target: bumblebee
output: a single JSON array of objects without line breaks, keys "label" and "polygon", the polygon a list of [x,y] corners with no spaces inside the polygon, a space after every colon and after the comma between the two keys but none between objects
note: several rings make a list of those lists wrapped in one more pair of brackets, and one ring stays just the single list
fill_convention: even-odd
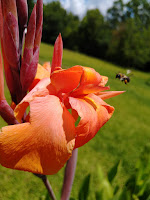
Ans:
[{"label": "bumblebee", "polygon": [[116,79],[117,78],[121,81],[122,81],[126,84],[130,82],[130,80],[129,76],[126,75],[121,73],[117,73],[116,75]]}]

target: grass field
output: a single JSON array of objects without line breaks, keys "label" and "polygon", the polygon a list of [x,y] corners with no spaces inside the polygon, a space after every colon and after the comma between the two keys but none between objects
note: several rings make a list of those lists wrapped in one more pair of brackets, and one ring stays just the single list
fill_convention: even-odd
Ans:
[{"label": "grass field", "polygon": [[[116,108],[114,114],[110,120],[99,132],[94,139],[84,146],[79,149],[78,161],[76,170],[76,174],[71,195],[71,196],[78,200],[77,196],[80,185],[83,179],[88,173],[92,173],[92,185],[89,200],[94,200],[94,194],[92,191],[92,187],[96,188],[97,184],[95,172],[96,166],[100,164],[106,173],[114,164],[117,160],[122,160],[122,167],[120,170],[118,181],[121,186],[129,175],[134,171],[135,163],[138,159],[140,153],[146,144],[150,142],[150,124],[149,120],[150,110],[150,85],[146,83],[150,80],[150,74],[133,70],[133,75],[130,83],[126,85],[117,79],[115,79],[115,75],[117,72],[121,72],[125,73],[126,70],[101,60],[86,56],[82,54],[76,53],[68,50],[64,50],[63,59],[63,66],[64,68],[73,66],[78,64],[84,66],[92,67],[101,74],[109,77],[108,86],[109,84],[112,90],[125,90],[125,93],[106,101],[108,103]],[[43,200],[46,194],[46,190],[40,180],[32,175],[31,173],[12,170],[0,167],[0,200]],[[62,184],[64,168],[57,174],[52,176],[48,176],[54,191],[58,199],[60,199],[60,192]],[[52,57],[53,47],[45,44],[41,44],[40,55],[40,61],[41,65],[45,61],[51,61]],[[0,128],[6,124],[0,118],[0,120]],[[9,92],[6,89],[6,95],[9,102],[10,102]]]}]

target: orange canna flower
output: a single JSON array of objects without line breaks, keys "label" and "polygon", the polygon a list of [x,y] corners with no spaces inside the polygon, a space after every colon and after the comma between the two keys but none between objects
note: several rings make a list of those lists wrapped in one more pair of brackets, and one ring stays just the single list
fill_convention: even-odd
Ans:
[{"label": "orange canna flower", "polygon": [[[50,65],[47,64],[43,67],[39,65],[35,79],[32,85],[33,89],[28,93],[16,107],[14,111],[16,119],[22,124],[20,124],[3,127],[0,133],[0,164],[9,168],[27,171],[35,173],[48,175],[56,173],[63,167],[67,160],[71,157],[73,149],[82,146],[94,137],[99,130],[110,118],[114,112],[114,108],[102,100],[118,95],[124,92],[122,91],[102,91],[110,89],[106,85],[108,78],[97,73],[94,69],[77,65],[68,69],[61,69],[62,55],[62,40],[60,34],[55,42],[54,53],[52,64],[52,73],[50,73]],[[26,118],[24,114],[28,106],[30,107],[30,111]],[[80,120],[77,126],[74,125],[79,116]],[[49,73],[50,77],[45,78]],[[23,119],[26,123],[21,123]]]}]

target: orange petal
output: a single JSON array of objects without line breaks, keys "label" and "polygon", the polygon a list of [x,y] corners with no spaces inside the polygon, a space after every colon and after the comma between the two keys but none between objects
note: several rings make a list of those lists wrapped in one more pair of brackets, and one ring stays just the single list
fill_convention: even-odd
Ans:
[{"label": "orange petal", "polygon": [[87,67],[83,67],[83,74],[81,80],[80,85],[87,85],[89,84],[98,85],[102,79],[99,73],[97,72],[92,68]]},{"label": "orange petal", "polygon": [[101,81],[99,85],[104,87],[108,81],[108,77],[106,76],[101,76],[102,80],[101,78]]},{"label": "orange petal", "polygon": [[82,95],[86,95],[92,93],[98,93],[105,90],[109,90],[111,88],[109,86],[105,87],[99,86],[100,85],[95,85],[89,84],[91,85],[84,85],[80,87],[79,87],[73,91],[70,95],[74,97],[77,97]]},{"label": "orange petal", "polygon": [[76,66],[69,68],[70,69],[62,70],[54,71],[51,75],[51,84],[56,87],[57,92],[62,92],[67,93],[65,92],[70,92],[77,87],[80,81],[82,73],[83,73],[83,68],[80,66]]},{"label": "orange petal", "polygon": [[51,72],[50,62],[45,62],[43,65],[43,69],[44,67],[47,71]]},{"label": "orange petal", "polygon": [[114,110],[115,109],[106,103],[101,99],[95,95],[91,94],[90,94],[81,99],[77,98],[70,97],[69,99],[72,109],[76,110],[81,119],[77,127],[76,128],[76,132],[77,134],[75,144],[75,148],[77,148],[83,145],[93,138],[101,127],[109,120],[113,113]]},{"label": "orange petal", "polygon": [[26,109],[29,105],[30,102],[34,100],[35,97],[39,97],[46,96],[49,94],[49,90],[46,88],[50,83],[50,79],[48,78],[44,78],[46,79],[43,79],[28,93],[16,107],[14,111],[14,114],[16,118],[20,123],[21,121],[23,116],[25,111],[26,111]]},{"label": "orange petal", "polygon": [[48,63],[44,63],[44,64],[42,67],[39,63],[38,65],[36,75],[33,82],[32,83],[29,88],[29,91],[32,90],[39,81],[44,78],[49,78],[50,76],[50,64]]},{"label": "orange petal", "polygon": [[118,95],[123,93],[126,91],[109,91],[105,92],[100,92],[97,94],[100,98],[104,100]]},{"label": "orange petal", "polygon": [[34,173],[50,175],[58,172],[62,168],[66,161],[70,158],[75,142],[75,131],[74,120],[69,111],[64,108],[61,104],[58,98],[52,95],[49,95],[45,97],[38,97],[33,100],[30,104],[31,109],[30,124],[29,122],[17,125],[7,126],[2,128],[0,135],[0,164],[8,168],[9,168],[27,171]]},{"label": "orange petal", "polygon": [[99,73],[94,70],[94,69],[86,67],[81,67],[83,68],[83,72],[79,86],[73,91],[72,90],[71,96],[75,97],[76,96],[88,94],[97,92],[109,89],[109,87],[104,87],[100,85],[99,85],[102,80],[102,78]]}]

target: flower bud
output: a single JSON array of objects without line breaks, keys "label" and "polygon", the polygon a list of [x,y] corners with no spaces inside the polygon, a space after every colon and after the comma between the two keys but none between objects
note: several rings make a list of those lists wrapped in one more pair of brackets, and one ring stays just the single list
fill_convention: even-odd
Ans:
[{"label": "flower bud", "polygon": [[37,66],[39,57],[39,48],[41,40],[42,31],[43,15],[43,7],[42,0],[38,0],[37,3],[37,5],[35,5],[31,15],[27,29],[27,34],[26,34],[24,51],[21,68],[20,73],[20,77],[22,88],[23,91],[27,91],[29,87],[32,83],[34,79],[37,70]]},{"label": "flower bud", "polygon": [[53,55],[51,68],[51,72],[52,72],[54,71],[56,67],[60,67],[61,69],[62,63],[63,49],[63,43],[62,38],[60,33],[55,42]]},{"label": "flower bud", "polygon": [[18,70],[19,58],[20,58],[19,51],[19,38],[18,21],[17,16],[16,1],[14,0],[10,0],[4,1],[6,0],[2,0],[2,10],[4,19],[3,22],[3,42],[5,54],[8,61],[9,65],[17,71]]}]

